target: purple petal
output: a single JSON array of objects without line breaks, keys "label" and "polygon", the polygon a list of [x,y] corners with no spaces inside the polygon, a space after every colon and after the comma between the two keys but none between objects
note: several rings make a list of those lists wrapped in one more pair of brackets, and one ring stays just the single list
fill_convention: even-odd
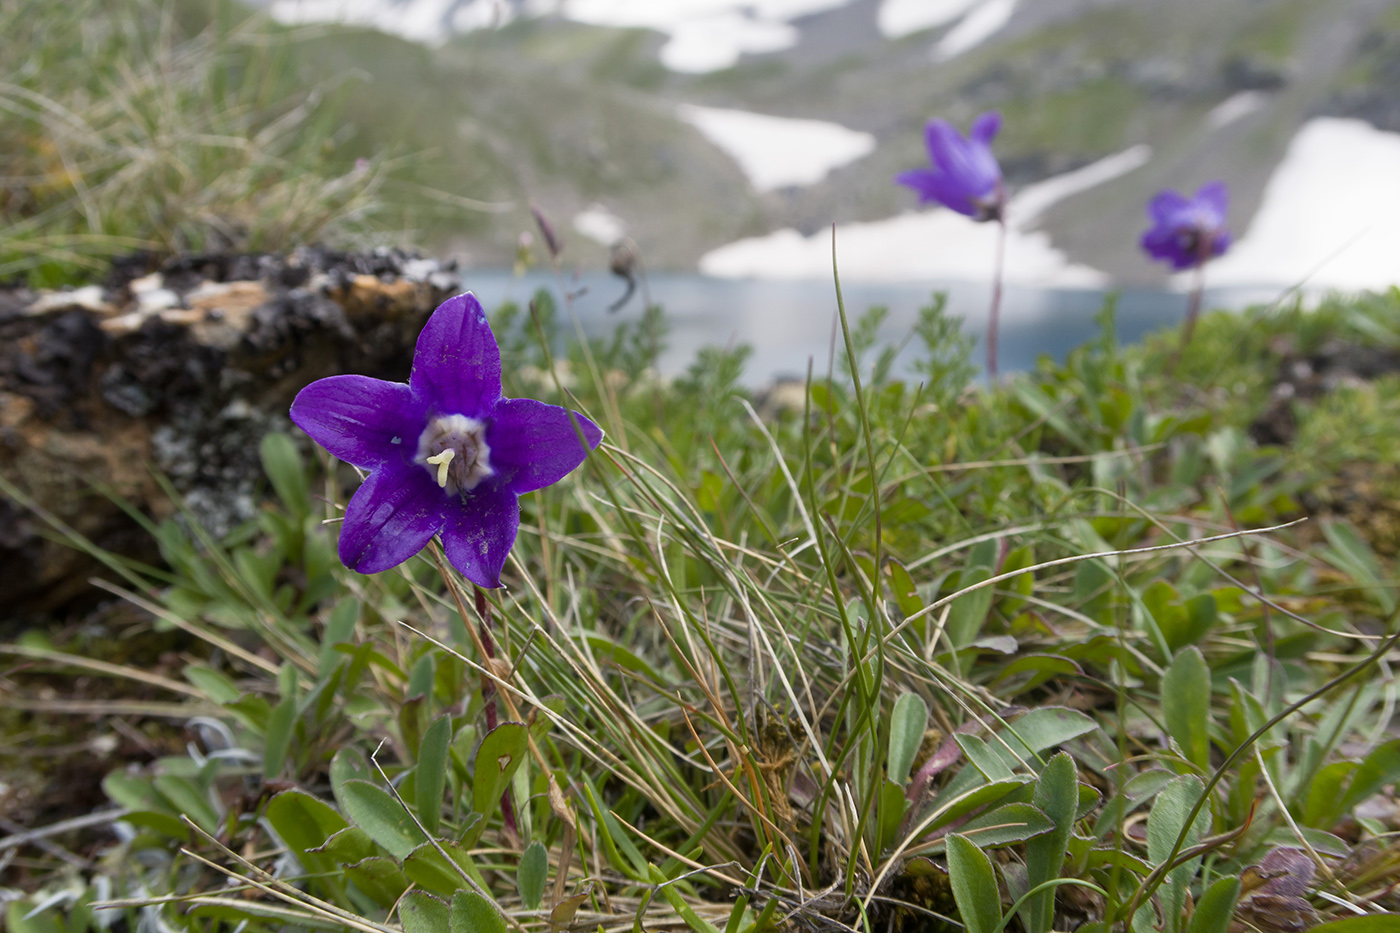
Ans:
[{"label": "purple petal", "polygon": [[1183,269],[1195,264],[1196,258],[1194,254],[1182,249],[1179,235],[1172,228],[1158,225],[1148,230],[1142,237],[1141,246],[1152,258],[1170,262],[1175,269]]},{"label": "purple petal", "polygon": [[976,215],[976,208],[964,190],[942,173],[928,169],[917,169],[901,173],[894,178],[896,182],[913,188],[919,194],[921,203],[939,203],[965,215],[972,216]]},{"label": "purple petal", "polygon": [[926,127],[926,141],[932,159],[937,168],[959,188],[967,199],[985,198],[992,194],[1001,178],[1000,169],[988,146],[982,142],[965,140],[947,121],[934,119]]},{"label": "purple petal", "polygon": [[409,386],[358,375],[338,375],[319,380],[303,388],[292,403],[290,415],[292,421],[334,456],[360,467],[370,469],[414,451],[425,424],[424,413],[414,400]]},{"label": "purple petal", "polygon": [[1216,226],[1223,226],[1228,210],[1228,189],[1224,182],[1217,180],[1202,185],[1196,193],[1195,200],[1198,204],[1203,205],[1213,212],[1218,219]]},{"label": "purple petal", "polygon": [[1221,230],[1215,236],[1213,240],[1211,253],[1213,258],[1224,254],[1228,249],[1233,241],[1232,235],[1227,231]]},{"label": "purple petal", "polygon": [[482,587],[491,588],[500,586],[500,575],[507,556],[515,540],[519,523],[518,497],[503,483],[483,483],[459,500],[450,503],[442,533],[444,549],[449,560],[468,580]]},{"label": "purple petal", "polygon": [[1190,211],[1191,202],[1178,192],[1174,190],[1164,190],[1156,195],[1149,203],[1147,208],[1149,216],[1158,224],[1172,224],[1181,213]]},{"label": "purple petal", "polygon": [[931,160],[938,168],[943,168],[946,162],[957,158],[959,150],[967,144],[959,132],[948,121],[940,119],[932,119],[925,125],[925,142]]},{"label": "purple petal", "polygon": [[[497,406],[495,416],[486,436],[491,466],[500,477],[499,482],[519,495],[556,483],[583,462],[587,452],[600,442],[603,433],[590,419],[561,407],[529,399],[505,399]],[[579,436],[580,429],[587,442],[587,450]]]},{"label": "purple petal", "polygon": [[988,148],[999,131],[1002,120],[1000,112],[992,111],[980,115],[972,122],[969,135],[971,139]]},{"label": "purple petal", "polygon": [[469,292],[449,299],[436,309],[418,338],[410,384],[415,395],[436,413],[461,414],[471,418],[485,419],[500,396],[501,376],[499,349],[480,304]]},{"label": "purple petal", "polygon": [[389,463],[375,470],[353,495],[347,507],[339,542],[339,556],[347,568],[367,574],[389,569],[418,553],[443,524],[445,510],[451,501],[423,467],[410,463]]}]

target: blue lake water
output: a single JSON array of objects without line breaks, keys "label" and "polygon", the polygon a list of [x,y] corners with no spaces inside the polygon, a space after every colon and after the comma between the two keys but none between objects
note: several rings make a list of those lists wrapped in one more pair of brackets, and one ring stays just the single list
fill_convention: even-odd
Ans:
[{"label": "blue lake water", "polygon": [[[803,377],[811,358],[815,372],[824,374],[829,364],[836,307],[835,289],[830,282],[720,279],[691,274],[650,275],[646,289],[652,302],[663,306],[671,328],[659,368],[667,375],[683,372],[701,346],[749,344],[753,349],[743,380],[760,387],[782,377]],[[1002,372],[1028,369],[1044,353],[1061,360],[1070,349],[1098,336],[1096,320],[1108,291],[1006,287],[1001,312],[999,362]],[[643,310],[642,289],[616,314],[606,310],[626,291],[624,282],[604,273],[559,276],[535,271],[520,278],[503,271],[467,271],[462,278],[489,311],[508,299],[524,304],[538,288],[548,288],[558,297],[567,294],[583,331],[590,336],[608,336],[619,321],[637,321]],[[842,290],[851,323],[870,306],[882,305],[890,309],[880,333],[883,342],[900,343],[908,337],[920,310],[936,290],[948,293],[948,312],[963,319],[965,332],[979,338],[973,361],[981,363],[991,287],[986,283],[952,281],[920,283],[843,283]],[[1178,326],[1185,314],[1187,295],[1159,290],[1127,289],[1118,292],[1117,326],[1120,342],[1133,342],[1151,331]],[[1207,292],[1205,306],[1238,309],[1276,298],[1277,294],[1248,288]],[[906,364],[915,350],[912,344],[899,359]]]}]

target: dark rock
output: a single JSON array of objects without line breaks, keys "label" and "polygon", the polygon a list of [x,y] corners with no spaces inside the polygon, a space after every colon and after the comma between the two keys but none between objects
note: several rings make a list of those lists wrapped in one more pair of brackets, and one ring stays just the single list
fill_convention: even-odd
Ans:
[{"label": "dark rock", "polygon": [[1226,60],[1221,67],[1221,79],[1225,89],[1230,92],[1236,92],[1249,90],[1264,91],[1273,91],[1281,89],[1287,82],[1287,75],[1283,69],[1267,61],[1243,56],[1235,56]]},{"label": "dark rock", "polygon": [[[149,516],[164,518],[171,508],[152,471],[167,475],[193,516],[218,536],[254,514],[262,478],[257,445],[266,431],[291,428],[286,412],[297,391],[319,377],[349,371],[402,381],[409,373],[417,332],[436,305],[461,288],[454,267],[395,250],[347,253],[312,246],[289,255],[201,254],[158,264],[145,255],[115,263],[101,290],[40,295],[20,290],[0,290],[0,475],[47,516],[100,546],[149,560],[152,542],[108,494],[118,495]],[[97,564],[81,552],[47,539],[43,515],[0,495],[0,618],[52,610],[77,598]],[[141,299],[158,291],[168,292],[157,303]]]}]

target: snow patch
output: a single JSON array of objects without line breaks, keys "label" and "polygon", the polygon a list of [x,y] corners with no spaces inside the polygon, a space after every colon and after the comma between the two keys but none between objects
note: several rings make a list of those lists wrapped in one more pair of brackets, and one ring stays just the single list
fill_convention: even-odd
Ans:
[{"label": "snow patch", "polygon": [[982,4],[969,12],[963,19],[938,42],[933,51],[934,60],[944,61],[961,54],[982,43],[998,32],[1010,21],[1018,0],[985,0]]},{"label": "snow patch", "polygon": [[854,161],[873,151],[876,142],[872,135],[825,121],[779,117],[736,110],[683,105],[678,108],[680,118],[696,127],[705,137],[736,160],[758,193],[786,187],[815,184],[836,168]]},{"label": "snow patch", "polygon": [[[993,278],[997,232],[996,224],[979,223],[943,207],[879,221],[844,225],[837,232],[837,255],[843,280],[885,282],[940,279],[987,280]],[[1137,146],[1074,171],[1030,185],[1012,199],[1007,209],[1008,225],[1004,280],[1017,284],[1060,287],[1104,287],[1109,278],[1098,270],[1071,262],[1053,246],[1047,233],[1025,229],[1051,204],[1141,166],[1151,154],[1147,146]],[[827,230],[806,238],[793,229],[783,229],[762,237],[741,240],[707,253],[700,261],[701,273],[729,278],[806,279],[831,276],[831,236]]]},{"label": "snow patch", "polygon": [[877,13],[877,26],[886,38],[898,38],[924,30],[939,27],[960,17],[977,4],[978,0],[884,0]]},{"label": "snow patch", "polygon": [[609,211],[602,204],[593,204],[575,216],[572,222],[573,228],[580,234],[605,246],[610,246],[624,238],[626,234],[626,226],[623,220]]},{"label": "snow patch", "polygon": [[[1308,286],[1344,290],[1385,289],[1400,282],[1400,155],[1400,134],[1382,131],[1361,120],[1321,117],[1310,120],[1297,132],[1265,188],[1262,201],[1246,232],[1226,255],[1206,266],[1207,285],[1292,285],[1307,277]],[[1177,276],[1178,286],[1187,282]]]},{"label": "snow patch", "polygon": [[1009,218],[1017,227],[1025,227],[1056,202],[1114,179],[1147,163],[1151,156],[1151,146],[1140,144],[1119,153],[1098,160],[1075,170],[1040,181],[1025,188],[1013,198],[1007,212]]},{"label": "snow patch", "polygon": [[372,28],[413,41],[436,46],[447,40],[459,21],[477,28],[491,24],[493,15],[509,18],[509,7],[503,8],[492,0],[477,0],[453,12],[457,0],[413,0],[400,4],[387,3],[382,0],[275,0],[268,8],[270,15],[280,22],[293,25],[332,22]]},{"label": "snow patch", "polygon": [[1269,98],[1265,93],[1255,90],[1247,90],[1236,93],[1212,109],[1206,116],[1207,123],[1214,130],[1234,122],[1260,109]]},{"label": "snow patch", "polygon": [[743,54],[773,52],[795,46],[799,33],[789,22],[795,18],[846,5],[852,0],[663,0],[566,0],[560,11],[570,19],[595,25],[651,29],[669,36],[659,55],[663,64],[674,72],[701,73],[732,67]]}]

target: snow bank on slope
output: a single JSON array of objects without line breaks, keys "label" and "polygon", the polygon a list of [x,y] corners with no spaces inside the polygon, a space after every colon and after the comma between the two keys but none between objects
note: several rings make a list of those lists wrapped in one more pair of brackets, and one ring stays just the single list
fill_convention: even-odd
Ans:
[{"label": "snow bank on slope", "polygon": [[1309,121],[1296,134],[1265,188],[1262,202],[1248,228],[1228,254],[1206,267],[1209,285],[1291,285],[1307,276],[1311,286],[1346,290],[1383,289],[1400,282],[1400,134],[1378,130],[1362,120],[1320,117]]},{"label": "snow bank on slope", "polygon": [[859,159],[874,150],[875,140],[870,134],[852,130],[838,124],[815,120],[786,118],[735,110],[683,105],[677,110],[680,118],[693,125],[714,144],[736,160],[758,193],[785,187],[815,184],[833,169]]}]

